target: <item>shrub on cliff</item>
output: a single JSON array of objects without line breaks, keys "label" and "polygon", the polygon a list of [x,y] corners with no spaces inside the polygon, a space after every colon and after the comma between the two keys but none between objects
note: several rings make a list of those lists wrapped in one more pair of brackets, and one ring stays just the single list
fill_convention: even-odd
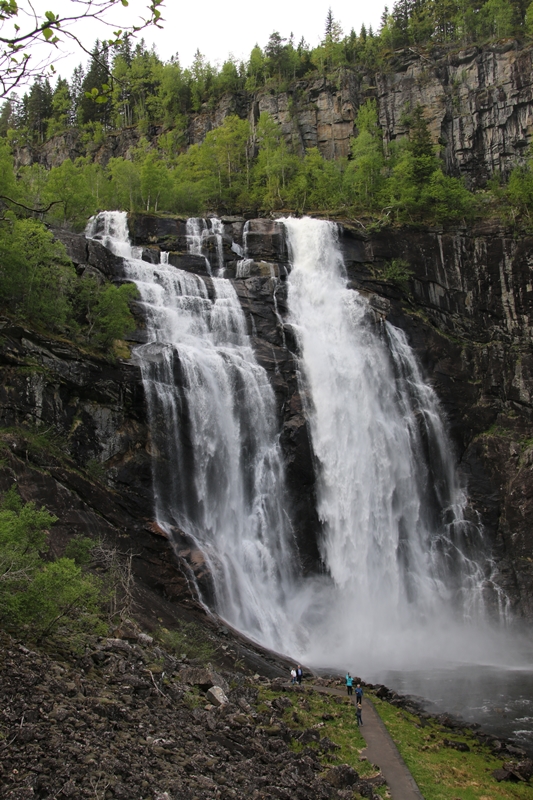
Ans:
[{"label": "shrub on cliff", "polygon": [[124,284],[118,287],[111,284],[100,285],[94,277],[90,276],[81,280],[75,303],[85,322],[84,336],[90,342],[104,348],[110,347],[115,339],[120,339],[126,334],[135,329],[135,322],[129,307],[129,302],[139,294],[135,284]]},{"label": "shrub on cliff", "polygon": [[57,520],[43,508],[38,510],[33,503],[23,504],[15,489],[11,489],[4,497],[0,504],[0,621],[5,628],[15,629],[25,625],[37,638],[42,638],[50,633],[63,621],[69,620],[71,626],[79,627],[88,621],[91,629],[101,626],[97,616],[100,606],[100,593],[97,581],[91,576],[83,572],[81,567],[71,558],[63,558],[47,562],[47,531]]},{"label": "shrub on cliff", "polygon": [[70,296],[77,277],[73,266],[68,260],[64,248],[43,225],[35,220],[11,218],[0,223],[0,305],[11,313],[41,325],[51,330],[62,330],[67,322],[71,312]]}]

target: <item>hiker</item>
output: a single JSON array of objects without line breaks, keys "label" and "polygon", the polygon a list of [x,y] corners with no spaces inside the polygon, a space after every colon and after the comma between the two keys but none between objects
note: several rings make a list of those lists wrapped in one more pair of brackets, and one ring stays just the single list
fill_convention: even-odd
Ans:
[{"label": "hiker", "polygon": [[356,715],[357,723],[358,727],[363,725],[362,716],[362,705],[359,701],[356,706]]},{"label": "hiker", "polygon": [[363,695],[363,690],[361,687],[360,683],[358,683],[356,688],[355,691],[357,705],[362,703]]},{"label": "hiker", "polygon": [[295,684],[296,682],[297,676],[296,669],[293,667],[290,672],[291,676],[291,684]]},{"label": "hiker", "polygon": [[349,696],[353,694],[353,679],[350,674],[349,671],[346,675],[346,681],[347,693]]},{"label": "hiker", "polygon": [[296,671],[296,679],[298,684],[301,685],[303,676],[303,672],[301,666],[302,665],[298,665]]}]

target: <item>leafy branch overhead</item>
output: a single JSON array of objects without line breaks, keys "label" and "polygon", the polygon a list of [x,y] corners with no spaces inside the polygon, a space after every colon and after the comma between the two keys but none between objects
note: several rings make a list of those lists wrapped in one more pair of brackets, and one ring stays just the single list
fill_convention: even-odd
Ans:
[{"label": "leafy branch overhead", "polygon": [[[53,61],[61,44],[72,45],[84,52],[90,54],[78,32],[87,20],[97,20],[109,35],[102,40],[108,47],[115,47],[122,43],[126,33],[133,35],[152,25],[160,27],[162,20],[160,8],[164,0],[149,0],[146,9],[146,16],[127,26],[118,27],[112,19],[113,12],[128,6],[128,0],[78,0],[70,3],[72,13],[57,13],[52,10],[37,12],[29,0],[0,0],[0,97],[5,97],[23,82],[33,77],[42,76],[45,71],[54,72]],[[42,49],[41,44],[47,44],[54,49],[48,53]]]}]

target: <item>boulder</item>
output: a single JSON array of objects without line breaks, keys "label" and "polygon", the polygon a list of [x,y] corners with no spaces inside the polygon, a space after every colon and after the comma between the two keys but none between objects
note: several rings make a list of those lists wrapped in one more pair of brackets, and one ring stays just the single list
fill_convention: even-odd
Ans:
[{"label": "boulder", "polygon": [[334,767],[329,770],[324,777],[325,780],[335,788],[340,789],[355,785],[359,780],[359,775],[353,768],[346,764],[342,764]]},{"label": "boulder", "polygon": [[229,691],[229,686],[223,677],[218,673],[213,670],[194,667],[187,667],[180,670],[178,678],[181,683],[199,687],[203,691],[207,691],[214,686],[221,687],[224,693]]},{"label": "boulder", "polygon": [[212,686],[206,693],[207,698],[213,705],[218,707],[226,705],[230,702],[223,690],[220,686]]}]

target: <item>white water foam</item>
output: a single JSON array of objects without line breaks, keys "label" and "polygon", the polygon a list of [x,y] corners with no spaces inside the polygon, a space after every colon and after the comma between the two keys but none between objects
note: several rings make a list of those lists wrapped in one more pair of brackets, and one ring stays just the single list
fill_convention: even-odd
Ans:
[{"label": "white water foam", "polygon": [[[257,364],[246,330],[246,322],[232,283],[222,278],[204,279],[164,263],[154,266],[136,258],[128,242],[126,213],[105,211],[94,220],[86,235],[101,239],[114,252],[125,258],[125,275],[137,285],[146,321],[148,343],[135,348],[135,356],[141,368],[147,403],[153,459],[153,478],[157,523],[172,536],[176,528],[186,533],[202,551],[214,578],[214,608],[227,622],[273,648],[282,649],[296,635],[284,616],[288,595],[295,583],[296,564],[292,547],[290,526],[285,510],[283,467],[278,442],[274,395],[265,370]],[[204,229],[196,219],[189,227],[192,251],[198,253]],[[211,219],[209,231],[221,229]]]},{"label": "white water foam", "polygon": [[[292,260],[288,297],[290,320],[299,341],[301,386],[316,460],[317,506],[323,528],[320,544],[323,573],[304,577],[299,570],[286,501],[273,393],[265,372],[256,362],[246,330],[246,323],[232,284],[223,278],[203,279],[165,264],[151,265],[137,259],[128,243],[126,215],[107,211],[94,222],[89,232],[126,259],[126,275],[137,284],[146,318],[148,343],[134,350],[143,374],[151,430],[157,521],[171,534],[181,528],[202,550],[215,582],[214,608],[225,620],[264,645],[317,665],[370,673],[373,669],[440,660],[489,658],[486,612],[486,595],[498,596],[479,526],[465,519],[466,495],[456,475],[436,396],[422,375],[402,332],[387,324],[377,324],[365,299],[348,289],[334,225],[316,220],[285,220]],[[222,224],[192,219],[187,225],[190,251],[205,257],[206,236],[216,235],[218,273],[222,268]]]}]

